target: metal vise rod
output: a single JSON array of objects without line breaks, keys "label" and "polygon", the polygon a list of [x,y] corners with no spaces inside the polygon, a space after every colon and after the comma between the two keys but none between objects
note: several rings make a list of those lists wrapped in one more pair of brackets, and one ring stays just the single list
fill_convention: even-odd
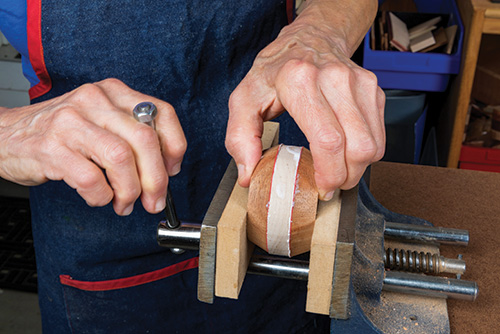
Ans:
[{"label": "metal vise rod", "polygon": [[433,227],[422,225],[389,222],[385,221],[385,227],[384,236],[387,237],[406,240],[410,240],[426,242],[436,242],[444,244],[467,246],[469,242],[469,232],[466,230],[455,229],[451,228]]},{"label": "metal vise rod", "polygon": [[[420,274],[409,273],[393,271],[385,271],[383,290],[409,294],[413,294],[437,298],[457,299],[461,300],[474,301],[478,295],[478,287],[476,282],[467,281],[443,277],[431,276],[427,276]],[[282,258],[276,258],[268,256],[254,255],[249,262],[248,273],[300,280],[308,280],[308,262],[298,260]]]},{"label": "metal vise rod", "polygon": [[474,301],[478,295],[478,287],[476,282],[466,281],[457,279],[433,276],[427,276],[420,274],[409,273],[393,271],[386,271],[384,281],[383,290],[411,294],[442,298],[457,299],[470,301]]},{"label": "metal vise rod", "polygon": [[[398,239],[419,241],[428,242],[437,242],[445,244],[467,246],[469,239],[469,232],[465,230],[417,225],[400,223],[385,222],[385,227],[384,236]],[[200,232],[201,224],[189,223],[181,222],[179,227],[175,228],[169,228],[168,223],[161,221],[158,227],[157,240],[160,246],[175,248],[180,248],[194,250],[199,249]]]},{"label": "metal vise rod", "polygon": [[[434,276],[427,276],[419,274],[396,272],[398,271],[386,271],[384,281],[384,290],[393,291],[428,296],[472,301],[476,299],[478,292],[477,283],[473,282]],[[253,255],[250,261],[247,273],[279,277],[298,280],[307,280],[309,271],[309,263],[305,261],[276,257],[257,255]],[[194,250],[199,250],[200,234],[200,224],[195,224],[182,222],[178,228],[174,229],[168,227],[166,222],[160,222],[158,229],[158,243],[162,246],[173,248],[180,248]]]},{"label": "metal vise rod", "polygon": [[196,223],[192,223],[180,222],[179,226],[175,228],[169,227],[169,223],[166,221],[161,221],[158,226],[157,233],[157,241],[160,246],[171,248],[179,248],[187,250],[199,250],[200,237],[201,233],[201,225]]}]

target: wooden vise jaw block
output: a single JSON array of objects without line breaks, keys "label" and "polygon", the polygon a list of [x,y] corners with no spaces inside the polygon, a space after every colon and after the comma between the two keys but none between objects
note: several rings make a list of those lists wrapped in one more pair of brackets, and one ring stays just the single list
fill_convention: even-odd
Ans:
[{"label": "wooden vise jaw block", "polygon": [[[215,296],[237,299],[247,271],[249,261],[254,248],[254,245],[248,241],[246,232],[248,189],[241,187],[236,183],[220,219],[218,223],[217,234],[216,266],[215,271]],[[264,125],[264,129],[262,137],[262,145],[264,150],[269,148],[278,144],[279,134],[279,123],[267,122]]]},{"label": "wooden vise jaw block", "polygon": [[329,315],[332,298],[332,292],[336,247],[341,204],[340,190],[337,190],[331,200],[327,202],[320,201],[318,205],[317,215],[314,227],[311,243],[309,266],[308,287],[306,303],[306,311],[308,312]]},{"label": "wooden vise jaw block", "polygon": [[[314,313],[323,314],[338,318],[347,318],[346,309],[350,276],[350,267],[352,259],[352,233],[347,233],[349,237],[338,237],[339,228],[344,231],[352,229],[356,212],[357,190],[345,192],[337,191],[331,201],[319,203],[311,245],[308,288],[306,307],[306,311]],[[254,246],[247,238],[246,231],[248,189],[241,187],[236,183],[225,207],[217,226],[217,241],[215,279],[215,296],[237,299],[245,277]],[[262,141],[264,150],[278,144],[278,124],[267,122],[265,126]],[[341,225],[340,216],[346,216],[346,212],[353,217],[345,217],[344,222],[351,222],[352,228]],[[347,194],[351,205],[340,206]]]},{"label": "wooden vise jaw block", "polygon": [[317,217],[313,232],[309,266],[308,289],[306,304],[306,311],[326,315],[336,319],[348,319],[350,303],[349,299],[350,291],[351,268],[354,248],[359,187],[357,186],[352,189],[344,191],[337,191],[334,197],[328,202],[319,202]]}]

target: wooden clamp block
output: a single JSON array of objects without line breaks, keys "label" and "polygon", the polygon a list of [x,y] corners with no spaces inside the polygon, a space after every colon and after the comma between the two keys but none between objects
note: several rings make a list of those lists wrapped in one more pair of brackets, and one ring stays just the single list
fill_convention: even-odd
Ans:
[{"label": "wooden clamp block", "polygon": [[[341,212],[341,191],[338,190],[331,201],[325,202],[319,202],[311,242],[308,289],[306,307],[306,311],[314,313],[329,315],[337,315],[345,310],[346,301],[350,276],[350,261],[338,261],[342,266],[342,278],[336,277],[334,271],[339,266],[335,264],[339,223]],[[245,277],[254,246],[247,238],[247,232],[246,228],[247,216],[248,189],[243,188],[236,184],[234,188],[218,223],[215,280],[215,296],[237,299]],[[278,144],[278,127],[274,124],[266,124],[262,139],[264,149]],[[332,303],[332,299],[339,299],[341,305],[337,306]],[[343,259],[348,252],[340,250],[339,254]],[[333,287],[338,281],[342,281],[337,290]],[[352,245],[347,245],[349,249],[352,259]]]},{"label": "wooden clamp block", "polygon": [[331,200],[327,202],[320,201],[318,205],[317,215],[313,232],[311,244],[309,267],[308,287],[306,303],[306,311],[308,312],[329,315],[332,297],[332,286],[334,274],[334,269],[339,220],[341,208],[341,191],[337,190]]},{"label": "wooden clamp block", "polygon": [[358,185],[351,190],[337,191],[334,197],[328,202],[320,202],[314,230],[310,256],[308,290],[306,305],[306,311],[326,315],[336,319],[348,319],[350,306],[349,295],[352,262],[354,247],[358,197]]},{"label": "wooden clamp block", "polygon": [[247,214],[246,207],[248,195],[248,190],[236,184],[222,215],[218,225],[217,234],[216,268],[215,283],[215,296],[237,299],[247,270],[249,261],[254,248],[253,244],[248,241],[246,234],[246,228]]},{"label": "wooden clamp block", "polygon": [[[246,232],[248,189],[241,187],[236,183],[220,219],[218,223],[217,232],[217,245],[216,258],[215,281],[215,296],[222,297],[237,299],[247,270],[249,260],[254,248],[255,247],[247,240]],[[267,149],[278,144],[279,132],[279,123],[265,122],[262,140],[263,150]]]}]

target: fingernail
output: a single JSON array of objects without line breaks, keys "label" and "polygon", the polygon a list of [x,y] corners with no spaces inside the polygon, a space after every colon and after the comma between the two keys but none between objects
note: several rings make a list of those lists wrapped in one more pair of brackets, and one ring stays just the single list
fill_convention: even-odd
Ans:
[{"label": "fingernail", "polygon": [[174,176],[180,173],[181,169],[181,164],[179,161],[179,163],[173,166],[171,171],[171,175],[169,176]]},{"label": "fingernail", "polygon": [[156,212],[160,212],[161,211],[165,208],[166,204],[166,198],[164,197],[162,197],[158,199],[156,203],[155,210]]},{"label": "fingernail", "polygon": [[134,204],[133,203],[126,208],[125,209],[122,214],[125,216],[127,216],[131,214],[134,208]]},{"label": "fingernail", "polygon": [[320,196],[323,201],[328,201],[332,199],[334,194],[334,191],[332,191],[327,193],[323,196]]}]

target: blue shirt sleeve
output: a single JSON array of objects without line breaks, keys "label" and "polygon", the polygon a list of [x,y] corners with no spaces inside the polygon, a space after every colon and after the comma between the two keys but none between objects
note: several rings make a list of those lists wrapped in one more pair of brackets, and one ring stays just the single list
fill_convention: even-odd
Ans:
[{"label": "blue shirt sleeve", "polygon": [[0,1],[0,29],[10,43],[22,56],[22,64],[24,76],[28,79],[32,87],[40,82],[30,62],[27,39],[27,1],[13,0],[11,1]]}]

